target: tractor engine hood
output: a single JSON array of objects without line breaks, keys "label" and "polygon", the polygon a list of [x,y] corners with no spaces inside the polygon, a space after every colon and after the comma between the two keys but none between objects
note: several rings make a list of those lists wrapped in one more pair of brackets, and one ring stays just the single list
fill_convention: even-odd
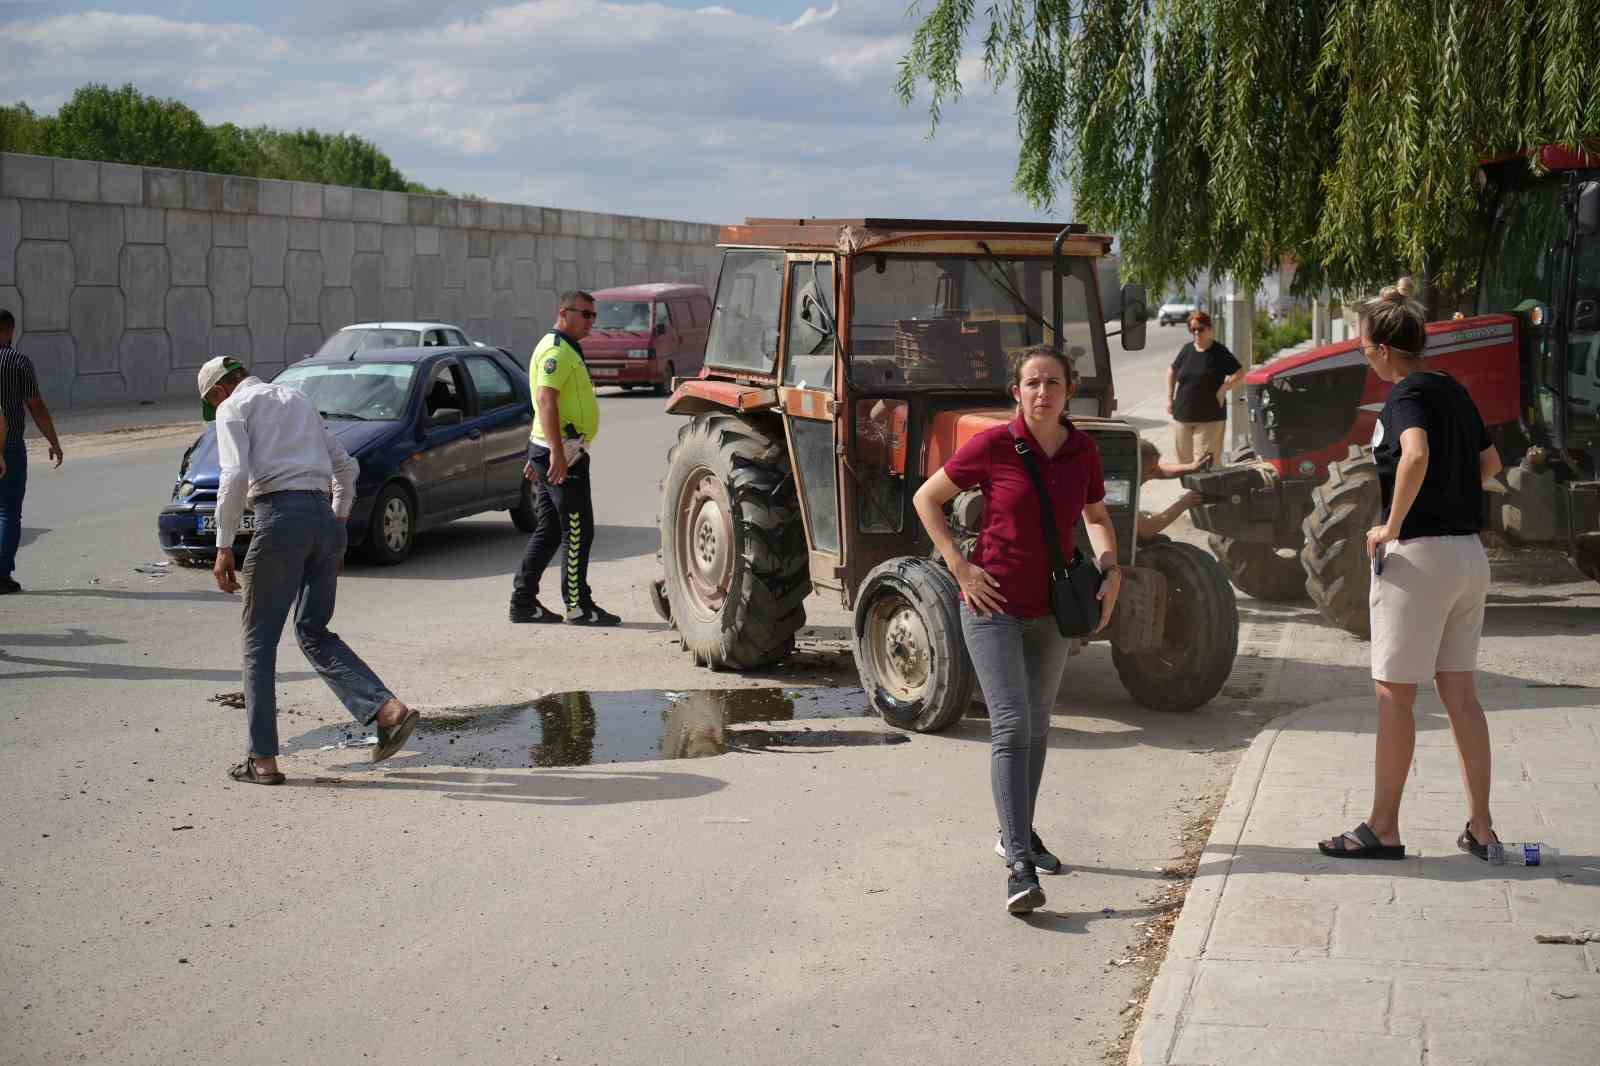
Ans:
[{"label": "tractor engine hood", "polygon": [[[1257,459],[1272,465],[1280,478],[1307,478],[1318,481],[1326,477],[1329,462],[1345,458],[1351,446],[1367,446],[1390,386],[1371,372],[1357,340],[1349,340],[1271,360],[1251,370],[1245,379],[1252,445]],[[1425,357],[1428,369],[1446,371],[1469,389],[1487,426],[1516,423],[1521,392],[1515,319],[1502,314],[1428,324]]]},{"label": "tractor engine hood", "polygon": [[[930,473],[940,468],[959,448],[981,432],[995,427],[1008,425],[1016,416],[1014,407],[986,407],[973,409],[941,411],[933,416],[923,444],[923,471]],[[1127,430],[1127,425],[1119,420],[1076,415],[1071,420],[1076,428],[1093,434],[1095,430],[1111,427]]]}]

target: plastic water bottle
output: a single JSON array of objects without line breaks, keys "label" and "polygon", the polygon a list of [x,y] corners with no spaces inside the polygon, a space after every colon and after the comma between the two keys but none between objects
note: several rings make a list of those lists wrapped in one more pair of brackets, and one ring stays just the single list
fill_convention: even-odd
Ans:
[{"label": "plastic water bottle", "polygon": [[1491,864],[1500,865],[1504,864],[1528,866],[1552,865],[1559,857],[1559,850],[1536,841],[1523,843],[1513,842],[1497,842],[1490,845],[1488,851],[1488,860]]}]

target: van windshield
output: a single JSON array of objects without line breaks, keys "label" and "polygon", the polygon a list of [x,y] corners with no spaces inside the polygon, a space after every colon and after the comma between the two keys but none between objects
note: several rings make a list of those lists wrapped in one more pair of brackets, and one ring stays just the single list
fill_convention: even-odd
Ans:
[{"label": "van windshield", "polygon": [[597,315],[593,329],[603,331],[648,332],[651,327],[650,316],[650,306],[649,302],[624,301],[600,301],[596,306]]},{"label": "van windshield", "polygon": [[[1018,351],[1054,340],[1046,320],[1052,312],[1054,275],[1049,260],[1039,258],[898,256],[865,255],[854,260],[851,329],[851,380],[858,385],[987,385],[1005,389],[1008,359]],[[1063,288],[1063,343],[1085,381],[1097,375],[1084,285],[1078,277],[1067,276]]]}]

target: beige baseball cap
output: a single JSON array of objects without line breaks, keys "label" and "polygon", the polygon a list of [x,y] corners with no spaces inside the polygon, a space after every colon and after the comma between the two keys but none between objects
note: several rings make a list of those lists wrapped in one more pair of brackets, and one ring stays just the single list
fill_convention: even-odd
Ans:
[{"label": "beige baseball cap", "polygon": [[242,363],[232,357],[218,356],[206,362],[200,369],[198,375],[198,386],[202,401],[202,420],[209,422],[215,419],[215,407],[204,399],[207,393],[229,374],[235,371],[247,369]]}]

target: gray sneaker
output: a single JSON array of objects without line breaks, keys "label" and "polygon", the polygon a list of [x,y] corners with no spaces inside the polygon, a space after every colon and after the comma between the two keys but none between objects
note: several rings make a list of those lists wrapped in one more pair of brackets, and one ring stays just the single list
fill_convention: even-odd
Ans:
[{"label": "gray sneaker", "polygon": [[[1063,865],[1057,856],[1051,853],[1036,833],[1031,833],[1030,857],[1038,872],[1050,875],[1056,875],[1063,872]],[[994,850],[1004,861],[1006,857],[1003,836],[997,842]]]},{"label": "gray sneaker", "polygon": [[1018,861],[1012,865],[1007,884],[1007,911],[1016,915],[1028,914],[1046,902],[1045,896],[1040,886],[1035,868],[1032,864],[1022,861]]}]

